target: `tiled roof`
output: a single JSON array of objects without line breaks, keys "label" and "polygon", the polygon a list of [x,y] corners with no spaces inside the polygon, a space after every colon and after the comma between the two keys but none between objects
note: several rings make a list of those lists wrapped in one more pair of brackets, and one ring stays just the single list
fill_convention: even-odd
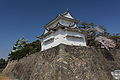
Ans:
[{"label": "tiled roof", "polygon": [[82,33],[82,32],[78,27],[74,28],[72,28],[67,26],[61,25],[60,23],[58,24],[53,28],[49,30],[46,34],[41,34],[43,35],[36,37],[41,39],[49,35],[50,34],[55,32],[60,28],[67,31],[76,32]]}]

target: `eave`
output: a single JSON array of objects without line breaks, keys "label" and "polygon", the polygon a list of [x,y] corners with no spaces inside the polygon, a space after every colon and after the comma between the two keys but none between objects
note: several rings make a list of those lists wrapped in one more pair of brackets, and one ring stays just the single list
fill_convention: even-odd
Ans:
[{"label": "eave", "polygon": [[65,17],[62,15],[58,15],[57,17],[44,26],[44,28],[48,28],[48,27],[56,22],[61,19],[62,19],[76,23],[79,23],[81,21],[79,20],[73,19],[66,17]]},{"label": "eave", "polygon": [[37,38],[42,39],[49,35],[50,34],[55,32],[60,28],[63,30],[68,31],[81,33],[82,35],[82,32],[80,30],[73,28],[72,29],[66,26],[64,26],[60,24],[61,25],[56,25],[58,26],[54,27],[54,29],[52,29],[48,32],[46,34],[42,34],[42,35],[37,37]]},{"label": "eave", "polygon": [[54,33],[50,31],[48,32],[47,33],[37,37],[37,38],[42,39],[48,35],[52,33]]}]

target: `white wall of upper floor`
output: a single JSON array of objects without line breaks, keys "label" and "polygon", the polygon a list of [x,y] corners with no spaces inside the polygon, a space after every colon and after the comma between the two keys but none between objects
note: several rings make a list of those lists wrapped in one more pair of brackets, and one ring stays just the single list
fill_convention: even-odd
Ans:
[{"label": "white wall of upper floor", "polygon": [[[76,27],[77,25],[73,22],[67,21],[63,19],[61,19],[57,21],[53,24],[48,27],[48,29],[53,28],[58,24],[58,22],[63,25],[66,26],[70,26]],[[49,31],[45,30],[44,34],[48,32]],[[73,25],[74,25],[75,26],[73,26]]]}]

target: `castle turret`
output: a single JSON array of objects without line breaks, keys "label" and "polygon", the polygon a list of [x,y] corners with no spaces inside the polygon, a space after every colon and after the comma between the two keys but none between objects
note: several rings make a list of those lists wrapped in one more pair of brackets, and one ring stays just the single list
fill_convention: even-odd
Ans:
[{"label": "castle turret", "polygon": [[44,26],[45,30],[43,34],[40,36],[37,37],[41,39],[42,51],[56,46],[60,44],[72,45],[79,46],[86,46],[85,36],[83,35],[77,25],[79,22],[79,20],[74,19],[70,13],[69,11],[66,12],[62,14],[60,14],[54,19]]},{"label": "castle turret", "polygon": [[16,43],[14,44],[13,49],[11,52],[15,52],[22,49],[26,44],[28,41],[23,37],[19,39],[18,39]]}]

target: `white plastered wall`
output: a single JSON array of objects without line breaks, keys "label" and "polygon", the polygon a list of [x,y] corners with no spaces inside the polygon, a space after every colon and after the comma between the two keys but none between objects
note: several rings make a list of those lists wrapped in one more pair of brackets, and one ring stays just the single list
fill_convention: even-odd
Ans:
[{"label": "white plastered wall", "polygon": [[[85,36],[82,34],[77,32],[65,31],[61,29],[57,30],[56,32],[49,35],[44,38],[43,39],[41,45],[42,43],[42,51],[56,46],[62,43],[63,44],[69,45],[82,46],[86,46]],[[65,37],[68,35],[74,36],[83,37],[79,39],[69,38]],[[45,41],[50,39],[53,38],[55,39],[49,42],[45,43]]]}]

